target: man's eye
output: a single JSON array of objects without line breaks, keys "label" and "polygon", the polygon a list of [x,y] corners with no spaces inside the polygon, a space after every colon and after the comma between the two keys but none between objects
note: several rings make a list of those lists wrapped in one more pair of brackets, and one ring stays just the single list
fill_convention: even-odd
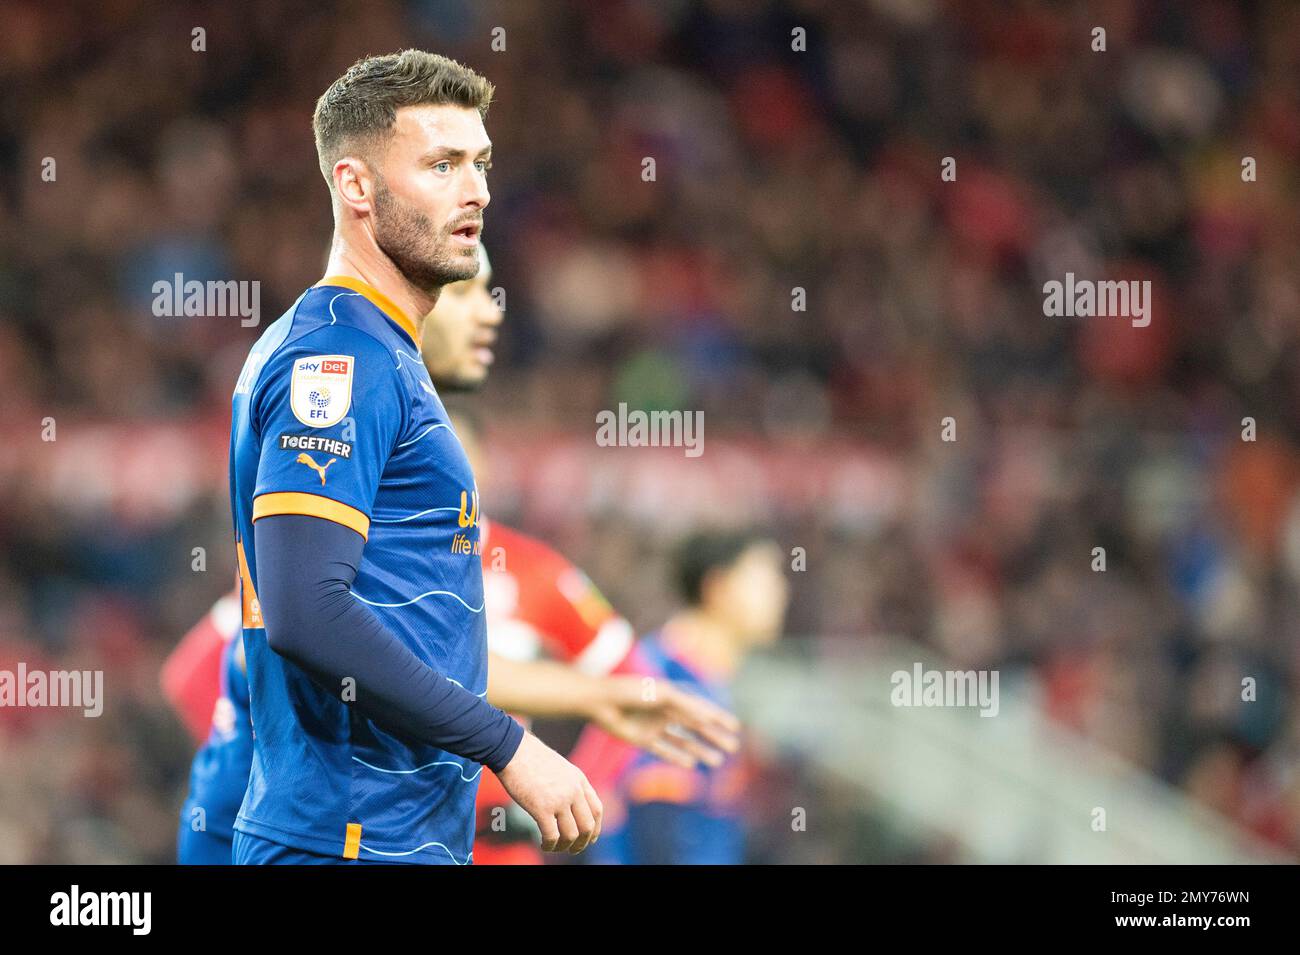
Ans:
[{"label": "man's eye", "polygon": [[485,172],[492,168],[492,162],[489,160],[481,160],[476,162],[476,165],[481,172]]},{"label": "man's eye", "polygon": [[439,161],[433,168],[440,172],[449,172],[451,168],[451,165],[449,161]]}]

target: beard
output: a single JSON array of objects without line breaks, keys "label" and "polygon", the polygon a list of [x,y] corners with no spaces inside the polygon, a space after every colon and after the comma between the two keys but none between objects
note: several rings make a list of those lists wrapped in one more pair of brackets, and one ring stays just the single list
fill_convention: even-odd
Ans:
[{"label": "beard", "polygon": [[382,178],[377,177],[374,208],[376,242],[405,278],[418,289],[434,295],[444,285],[474,277],[480,268],[476,249],[467,254],[460,250],[449,250],[445,244],[445,237],[449,237],[450,231],[436,228],[429,217],[403,200],[393,195]]}]

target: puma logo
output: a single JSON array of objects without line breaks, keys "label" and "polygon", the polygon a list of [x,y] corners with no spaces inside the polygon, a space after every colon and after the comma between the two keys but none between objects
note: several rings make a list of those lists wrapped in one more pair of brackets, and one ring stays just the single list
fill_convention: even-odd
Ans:
[{"label": "puma logo", "polygon": [[296,459],[296,463],[305,464],[319,474],[323,486],[326,482],[326,469],[336,461],[336,458],[330,458],[324,466],[318,465],[307,453],[300,453]]}]

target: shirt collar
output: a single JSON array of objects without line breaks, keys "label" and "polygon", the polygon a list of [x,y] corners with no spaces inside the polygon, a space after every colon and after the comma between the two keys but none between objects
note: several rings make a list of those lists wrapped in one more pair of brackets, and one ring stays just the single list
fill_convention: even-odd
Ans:
[{"label": "shirt collar", "polygon": [[400,307],[382,293],[367,283],[353,277],[341,275],[332,275],[322,279],[316,286],[340,286],[351,290],[363,296],[399,327],[418,348],[418,336],[416,326]]}]

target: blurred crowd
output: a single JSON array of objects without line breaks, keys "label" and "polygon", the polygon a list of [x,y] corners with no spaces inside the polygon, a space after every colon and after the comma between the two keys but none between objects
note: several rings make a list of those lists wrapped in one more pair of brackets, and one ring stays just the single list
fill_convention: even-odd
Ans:
[{"label": "blurred crowd", "polygon": [[[662,561],[682,524],[735,506],[710,447],[745,447],[749,462],[794,455],[808,482],[855,454],[834,499],[790,493],[776,476],[753,487],[735,517],[766,522],[808,561],[794,579],[789,634],[850,643],[899,634],[962,666],[1022,671],[1038,681],[1048,715],[1152,772],[1282,848],[1300,854],[1300,712],[1291,704],[1300,662],[1300,14],[1291,2],[906,0],[471,2],[76,3],[12,0],[0,7],[0,156],[11,173],[0,240],[0,491],[0,663],[105,669],[108,705],[96,721],[51,711],[0,710],[0,861],[168,861],[191,744],[158,696],[157,666],[179,636],[228,587],[233,569],[224,449],[233,379],[257,333],[234,317],[156,318],[152,283],[173,278],[260,281],[262,329],[321,275],[332,220],[309,129],[314,98],[358,56],[417,46],[460,58],[497,84],[486,127],[495,144],[485,234],[507,318],[491,381],[473,401],[495,435],[497,513],[554,542],[642,629],[658,625],[673,604]],[[671,521],[654,520],[691,481],[655,486],[656,463],[635,487],[602,485],[600,462],[637,453],[594,447],[595,413],[619,405],[705,411],[702,469],[717,488]],[[883,837],[840,788],[797,782],[846,820],[835,840],[758,839],[760,859],[854,861],[918,857]],[[1042,285],[1066,275],[1152,282],[1153,320],[1046,318]],[[554,436],[554,447],[581,447],[582,493],[536,479],[510,436]]]}]

